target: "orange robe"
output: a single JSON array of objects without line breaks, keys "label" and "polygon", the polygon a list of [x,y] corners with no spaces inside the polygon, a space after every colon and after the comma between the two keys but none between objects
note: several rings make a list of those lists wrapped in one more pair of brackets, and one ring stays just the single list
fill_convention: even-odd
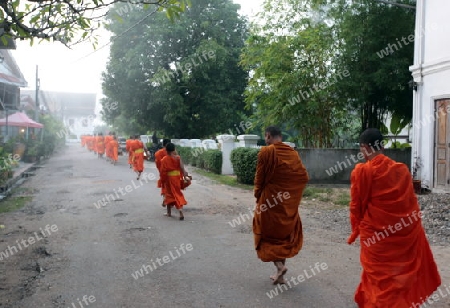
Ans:
[{"label": "orange robe", "polygon": [[132,165],[133,163],[133,151],[131,151],[130,146],[130,145],[133,140],[134,139],[127,139],[126,142],[126,150],[128,153],[128,164]]},{"label": "orange robe", "polygon": [[111,155],[112,153],[111,159],[116,162],[118,161],[118,151],[119,145],[118,141],[113,139],[114,140],[109,141],[109,145],[111,149]]},{"label": "orange robe", "polygon": [[413,190],[411,175],[406,165],[396,162],[380,154],[370,161],[356,166],[351,175],[351,190],[350,217],[352,232],[348,240],[349,245],[360,235],[361,253],[360,259],[363,270],[360,283],[355,294],[355,301],[359,307],[370,308],[386,307],[393,308],[403,308],[418,307],[442,283],[428,242],[422,225],[420,208]]},{"label": "orange robe", "polygon": [[96,139],[96,152],[101,155],[103,155],[105,152],[105,148],[104,137],[102,136],[97,136]]},{"label": "orange robe", "polygon": [[85,147],[86,143],[86,137],[87,136],[83,135],[81,137],[81,146],[84,147]]},{"label": "orange robe", "polygon": [[132,142],[130,142],[130,148],[133,152],[133,170],[139,172],[143,172],[144,168],[144,146],[142,142],[142,141],[135,139],[137,140],[132,140]]},{"label": "orange robe", "polygon": [[160,178],[158,179],[157,186],[159,188],[161,188],[161,195],[164,195],[164,192],[161,181],[161,162],[164,157],[167,156],[167,152],[165,148],[162,148],[155,153],[155,163],[157,168],[159,172]]},{"label": "orange robe", "polygon": [[89,151],[94,151],[94,146],[95,146],[94,142],[94,138],[96,137],[92,136],[87,136],[86,139],[87,137],[87,142]]},{"label": "orange robe", "polygon": [[106,157],[112,159],[111,148],[111,143],[110,145],[111,140],[113,140],[112,136],[111,135],[107,135],[106,137],[105,135],[105,147]]},{"label": "orange robe", "polygon": [[253,221],[253,228],[255,247],[258,257],[265,262],[282,260],[297,255],[303,244],[302,224],[299,214],[299,207],[304,189],[309,179],[308,174],[297,151],[284,143],[281,142],[262,148],[258,155],[257,168],[254,183],[254,194],[257,200]]},{"label": "orange robe", "polygon": [[181,190],[181,181],[183,174],[181,168],[180,159],[179,155],[175,157],[168,155],[161,160],[161,174],[160,172],[162,186],[165,193],[165,197],[164,201],[166,205],[174,205],[178,209],[182,209],[187,203]]},{"label": "orange robe", "polygon": [[97,136],[93,136],[93,150],[96,154],[97,152]]}]

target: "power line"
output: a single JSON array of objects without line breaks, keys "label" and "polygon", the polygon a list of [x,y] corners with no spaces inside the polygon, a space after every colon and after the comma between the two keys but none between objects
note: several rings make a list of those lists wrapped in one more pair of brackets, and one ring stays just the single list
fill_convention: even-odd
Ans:
[{"label": "power line", "polygon": [[400,7],[405,8],[416,10],[416,7],[412,5],[398,3],[390,1],[384,0],[374,0],[381,3],[388,4]]},{"label": "power line", "polygon": [[156,9],[145,16],[134,24],[118,35],[111,39],[110,40],[109,42],[101,46],[100,48],[96,49],[92,52],[78,59],[71,63],[72,64],[74,64],[88,57],[104,48],[108,46],[112,43],[117,39],[121,37],[128,32],[140,24],[146,19],[157,12],[158,10],[158,8]]}]

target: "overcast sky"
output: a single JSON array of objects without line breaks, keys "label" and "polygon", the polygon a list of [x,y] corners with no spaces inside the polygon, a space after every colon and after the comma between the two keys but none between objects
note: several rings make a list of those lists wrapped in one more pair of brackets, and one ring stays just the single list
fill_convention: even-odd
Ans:
[{"label": "overcast sky", "polygon": [[[39,68],[40,89],[47,90],[70,92],[78,92],[97,93],[97,100],[102,96],[101,89],[101,73],[105,70],[107,61],[109,56],[109,46],[95,51],[90,43],[82,44],[74,46],[72,50],[59,43],[52,43],[44,42],[30,47],[29,42],[23,41],[17,41],[17,49],[11,51],[14,57],[28,83],[29,88],[35,89],[36,64]],[[241,5],[241,13],[251,16],[259,10],[264,0],[233,0]],[[109,34],[105,29],[97,33],[100,34],[98,48],[109,42]]]}]

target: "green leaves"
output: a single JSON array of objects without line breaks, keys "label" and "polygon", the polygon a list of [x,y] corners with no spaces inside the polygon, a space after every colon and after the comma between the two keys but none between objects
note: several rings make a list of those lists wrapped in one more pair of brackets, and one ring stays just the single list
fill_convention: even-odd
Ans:
[{"label": "green leaves", "polygon": [[233,170],[237,177],[237,182],[245,184],[253,184],[255,175],[256,174],[257,160],[259,149],[253,148],[235,148],[231,153],[230,159],[233,166]]},{"label": "green leaves", "polygon": [[[68,46],[84,40],[91,39],[92,30],[97,29],[104,14],[106,8],[115,2],[106,2],[102,0],[77,0],[75,4],[70,1],[57,0],[39,1],[34,1],[21,6],[19,0],[9,1],[8,6],[0,8],[0,20],[7,20],[12,21],[10,28],[5,31],[14,38],[30,40],[34,38],[59,41]],[[165,11],[168,18],[172,21],[179,18],[182,14],[192,3],[188,0],[157,0],[151,6],[157,6],[161,11]],[[126,3],[128,5],[139,6],[139,2]],[[146,8],[150,4],[144,4]]]},{"label": "green leaves", "polygon": [[[241,120],[238,113],[244,109],[242,94],[245,86],[246,74],[237,63],[246,35],[246,26],[237,13],[237,7],[229,0],[220,2],[209,0],[198,0],[189,7],[176,23],[170,22],[163,11],[157,13],[129,31],[126,37],[118,37],[111,46],[111,59],[104,77],[104,91],[108,97],[121,105],[121,116],[135,119],[135,129],[143,130],[156,129],[162,131],[168,136],[175,138],[209,137],[226,132]],[[127,14],[123,24],[119,24],[115,18],[110,18],[110,28],[114,34],[118,34],[141,19],[147,14],[139,10],[132,10]],[[186,5],[191,3],[185,0]],[[209,25],[205,26],[205,20]]]},{"label": "green leaves", "polygon": [[[251,34],[241,57],[241,65],[246,69],[251,71],[249,82],[245,93],[247,107],[256,109],[254,120],[261,126],[275,125],[282,126],[284,130],[291,129],[298,132],[292,141],[302,141],[305,146],[320,147],[330,146],[332,135],[332,129],[339,120],[334,110],[341,107],[341,102],[335,99],[334,84],[334,68],[332,64],[334,39],[333,30],[324,24],[310,25],[308,13],[312,9],[309,2],[284,0],[276,2],[266,2],[266,11],[262,14],[268,22],[261,25],[253,25]],[[280,15],[285,10],[286,14]]]}]

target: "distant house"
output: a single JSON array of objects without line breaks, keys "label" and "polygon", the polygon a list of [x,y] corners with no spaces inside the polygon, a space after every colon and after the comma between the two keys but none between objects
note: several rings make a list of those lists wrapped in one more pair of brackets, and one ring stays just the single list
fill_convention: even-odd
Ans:
[{"label": "distant house", "polygon": [[414,63],[410,68],[414,80],[413,119],[413,126],[412,169],[415,165],[419,166],[417,174],[418,179],[422,180],[422,185],[434,190],[450,191],[450,124],[449,120],[450,104],[450,36],[447,32],[450,28],[450,19],[448,15],[450,8],[450,0],[417,0],[416,9],[415,48]]},{"label": "distant house", "polygon": [[[79,142],[82,135],[93,134],[94,128],[94,121],[96,117],[95,112],[96,98],[96,94],[88,93],[73,93],[49,91],[40,90],[38,95],[40,113],[50,113],[64,122],[66,129],[60,133],[61,137],[65,137],[66,141],[71,142]],[[35,100],[36,95],[35,90],[23,90],[21,96],[21,110],[26,111],[35,108]]]},{"label": "distant house", "polygon": [[[27,87],[27,83],[14,58],[9,50],[0,48],[0,118],[5,118],[7,113],[10,114],[20,110],[20,87]],[[13,133],[13,129],[6,126],[1,127],[1,136],[9,136]]]}]

